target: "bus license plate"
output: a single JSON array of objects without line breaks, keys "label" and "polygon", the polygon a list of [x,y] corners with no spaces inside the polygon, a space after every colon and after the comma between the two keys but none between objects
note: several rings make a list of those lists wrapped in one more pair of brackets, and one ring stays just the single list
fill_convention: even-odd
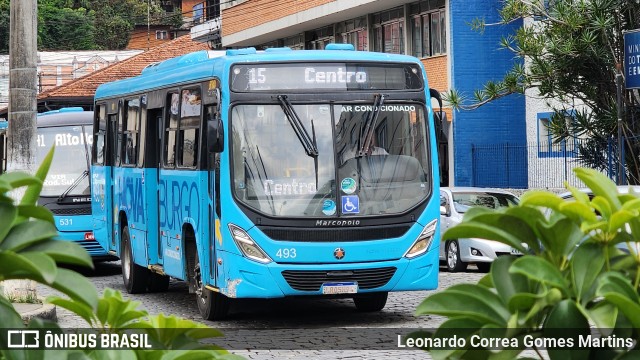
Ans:
[{"label": "bus license plate", "polygon": [[523,253],[519,250],[515,248],[511,248],[511,254],[514,255],[523,255]]},{"label": "bus license plate", "polygon": [[322,294],[352,294],[358,292],[358,286],[356,282],[333,282],[331,283],[326,283],[322,284]]}]

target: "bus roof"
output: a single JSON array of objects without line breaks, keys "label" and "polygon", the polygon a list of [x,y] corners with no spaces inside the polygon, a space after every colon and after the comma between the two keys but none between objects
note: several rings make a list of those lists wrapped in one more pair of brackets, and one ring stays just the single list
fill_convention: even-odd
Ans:
[{"label": "bus roof", "polygon": [[156,89],[210,79],[214,76],[227,76],[227,72],[231,65],[240,63],[281,62],[318,62],[331,61],[366,62],[371,61],[421,64],[417,58],[411,56],[385,53],[357,51],[350,51],[344,46],[329,46],[337,50],[292,50],[288,48],[273,48],[262,51],[257,51],[253,48],[237,49],[222,51],[201,51],[195,52],[149,65],[137,76],[100,85],[95,92],[95,99],[103,99],[128,94],[133,94]]},{"label": "bus roof", "polygon": [[[40,127],[64,126],[83,125],[88,125],[92,124],[93,118],[93,111],[73,110],[67,110],[61,109],[61,111],[57,110],[38,114],[37,119],[37,126]],[[67,109],[73,109],[72,107]]]}]

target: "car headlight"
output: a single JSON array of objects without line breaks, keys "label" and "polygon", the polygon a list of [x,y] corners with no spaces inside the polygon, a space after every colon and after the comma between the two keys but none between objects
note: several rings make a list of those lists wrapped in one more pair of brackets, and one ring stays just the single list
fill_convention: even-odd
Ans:
[{"label": "car headlight", "polygon": [[434,236],[437,226],[437,219],[434,219],[426,226],[405,254],[404,257],[408,258],[412,258],[418,256],[427,252],[434,238]]},{"label": "car headlight", "polygon": [[237,226],[230,223],[228,226],[234,241],[244,256],[252,260],[262,263],[268,263],[273,261],[253,240],[244,230]]}]

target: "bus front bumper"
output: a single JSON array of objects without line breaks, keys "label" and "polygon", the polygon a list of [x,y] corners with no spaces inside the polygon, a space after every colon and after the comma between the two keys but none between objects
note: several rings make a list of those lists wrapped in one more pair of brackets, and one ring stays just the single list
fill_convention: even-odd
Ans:
[{"label": "bus front bumper", "polygon": [[[218,252],[224,263],[219,269],[218,288],[224,295],[233,298],[275,298],[287,296],[313,296],[338,294],[342,296],[361,293],[428,290],[436,289],[438,284],[438,248],[412,259],[404,258],[395,260],[360,263],[305,264],[277,263],[261,264],[238,255],[222,251]],[[225,264],[235,264],[229,267]]]}]

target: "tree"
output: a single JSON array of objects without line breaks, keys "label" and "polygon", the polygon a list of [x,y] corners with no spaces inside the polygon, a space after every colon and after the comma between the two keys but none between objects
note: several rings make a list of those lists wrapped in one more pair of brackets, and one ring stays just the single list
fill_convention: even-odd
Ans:
[{"label": "tree", "polygon": [[95,29],[94,22],[95,18],[94,11],[82,8],[74,9],[66,7],[64,8],[58,8],[51,4],[40,6],[38,13],[39,22],[38,35],[39,50],[64,50],[68,49],[81,50],[91,50],[96,48],[94,37]]},{"label": "tree", "polygon": [[10,13],[9,0],[0,0],[0,53],[8,54],[9,50],[9,37],[10,17]]},{"label": "tree", "polygon": [[[449,91],[444,97],[454,108],[470,110],[502,97],[515,93],[523,94],[530,90],[545,101],[554,113],[549,128],[555,142],[575,138],[584,139],[578,149],[578,159],[583,165],[600,170],[606,169],[607,144],[617,135],[617,111],[615,78],[622,68],[624,52],[623,32],[640,26],[640,5],[637,1],[615,0],[564,0],[548,1],[506,0],[500,12],[501,24],[506,24],[518,19],[525,19],[525,25],[515,32],[504,37],[499,46],[511,52],[522,61],[507,72],[501,81],[488,81],[483,88],[476,91],[472,100],[454,90]],[[637,92],[628,92],[624,98],[624,103],[629,110],[624,117],[622,132],[625,138],[626,170],[629,182],[640,183],[640,164],[636,159],[640,151],[640,142],[631,140],[640,131],[632,120],[637,116],[639,100]],[[487,24],[481,19],[476,19],[470,26],[481,33],[485,27],[499,24]],[[571,111],[573,120],[567,121],[567,111]]]}]

